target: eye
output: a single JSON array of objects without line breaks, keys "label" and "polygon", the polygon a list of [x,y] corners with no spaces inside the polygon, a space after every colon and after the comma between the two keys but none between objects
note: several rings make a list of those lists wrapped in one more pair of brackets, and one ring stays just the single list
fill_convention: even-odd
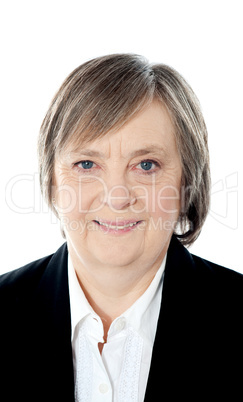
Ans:
[{"label": "eye", "polygon": [[75,166],[76,166],[81,169],[89,170],[90,169],[94,166],[94,162],[93,162],[89,160],[83,160],[85,161],[81,161],[75,164]]},{"label": "eye", "polygon": [[87,160],[83,160],[74,164],[73,167],[80,173],[94,173],[94,169],[97,170],[97,165],[93,161]]},{"label": "eye", "polygon": [[141,168],[146,171],[151,170],[153,165],[154,164],[150,161],[142,161],[140,164]]},{"label": "eye", "polygon": [[159,163],[155,161],[151,160],[142,160],[137,166],[138,169],[144,171],[146,174],[146,172],[151,173],[155,172],[157,167],[159,167]]},{"label": "eye", "polygon": [[93,167],[94,163],[92,161],[86,160],[88,161],[83,161],[79,162],[79,166],[80,164],[82,168],[85,169],[91,169]]}]

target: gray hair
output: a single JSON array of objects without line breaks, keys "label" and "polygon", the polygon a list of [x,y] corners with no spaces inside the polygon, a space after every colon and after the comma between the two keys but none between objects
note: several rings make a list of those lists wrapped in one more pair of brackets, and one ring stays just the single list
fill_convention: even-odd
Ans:
[{"label": "gray hair", "polygon": [[71,143],[88,142],[104,135],[108,132],[117,130],[156,98],[166,106],[174,124],[176,141],[181,160],[183,176],[181,194],[181,209],[177,227],[175,234],[184,245],[191,245],[199,235],[209,210],[210,194],[210,179],[209,158],[206,127],[198,99],[189,85],[179,73],[169,66],[162,64],[150,64],[142,56],[131,54],[116,54],[97,58],[89,61],[76,68],[66,79],[55,96],[41,126],[38,143],[40,182],[42,193],[52,210],[56,213],[52,201],[52,190],[55,158],[57,153]]}]

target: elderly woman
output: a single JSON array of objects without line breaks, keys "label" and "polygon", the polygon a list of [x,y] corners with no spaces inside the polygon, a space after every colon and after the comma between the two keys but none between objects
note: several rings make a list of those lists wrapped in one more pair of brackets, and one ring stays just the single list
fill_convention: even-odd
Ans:
[{"label": "elderly woman", "polygon": [[119,54],[102,57],[86,62],[71,73],[54,97],[41,128],[39,140],[40,179],[42,191],[48,203],[59,219],[66,242],[57,252],[0,277],[1,319],[1,401],[53,401],[111,402],[201,400],[235,400],[242,387],[242,331],[243,281],[241,275],[190,254],[184,246],[192,244],[200,233],[209,208],[210,177],[206,127],[197,98],[188,84],[175,70],[162,64],[150,65],[139,55]]}]

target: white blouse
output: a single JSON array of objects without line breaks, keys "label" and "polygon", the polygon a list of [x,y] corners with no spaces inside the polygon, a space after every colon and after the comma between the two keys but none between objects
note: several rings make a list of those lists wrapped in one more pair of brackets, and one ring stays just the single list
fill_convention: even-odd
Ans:
[{"label": "white blouse", "polygon": [[163,281],[163,275],[166,259],[165,257],[151,284],[139,299],[126,311],[112,322],[108,332],[107,341],[103,348],[101,356],[98,347],[99,342],[103,343],[103,325],[101,319],[94,311],[87,300],[79,283],[69,255],[68,262],[69,292],[70,296],[72,333],[72,343],[75,384],[75,402],[142,402],[144,398],[149,372],[161,301]]}]

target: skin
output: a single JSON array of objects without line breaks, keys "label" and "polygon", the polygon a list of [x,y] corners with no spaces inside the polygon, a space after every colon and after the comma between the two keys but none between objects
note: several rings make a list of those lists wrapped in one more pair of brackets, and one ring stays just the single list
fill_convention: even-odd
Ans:
[{"label": "skin", "polygon": [[[165,107],[159,101],[155,101],[116,132],[108,133],[104,136],[75,150],[71,147],[58,157],[55,164],[54,193],[56,205],[66,236],[70,255],[80,284],[90,304],[103,321],[104,329],[104,340],[106,340],[111,322],[133,304],[144,292],[152,281],[166,254],[174,228],[180,212],[180,191],[182,175],[181,163],[175,140],[173,124]],[[96,221],[117,224],[120,228],[113,229],[106,226],[100,226]],[[140,222],[131,228],[124,227],[124,223]]]}]

